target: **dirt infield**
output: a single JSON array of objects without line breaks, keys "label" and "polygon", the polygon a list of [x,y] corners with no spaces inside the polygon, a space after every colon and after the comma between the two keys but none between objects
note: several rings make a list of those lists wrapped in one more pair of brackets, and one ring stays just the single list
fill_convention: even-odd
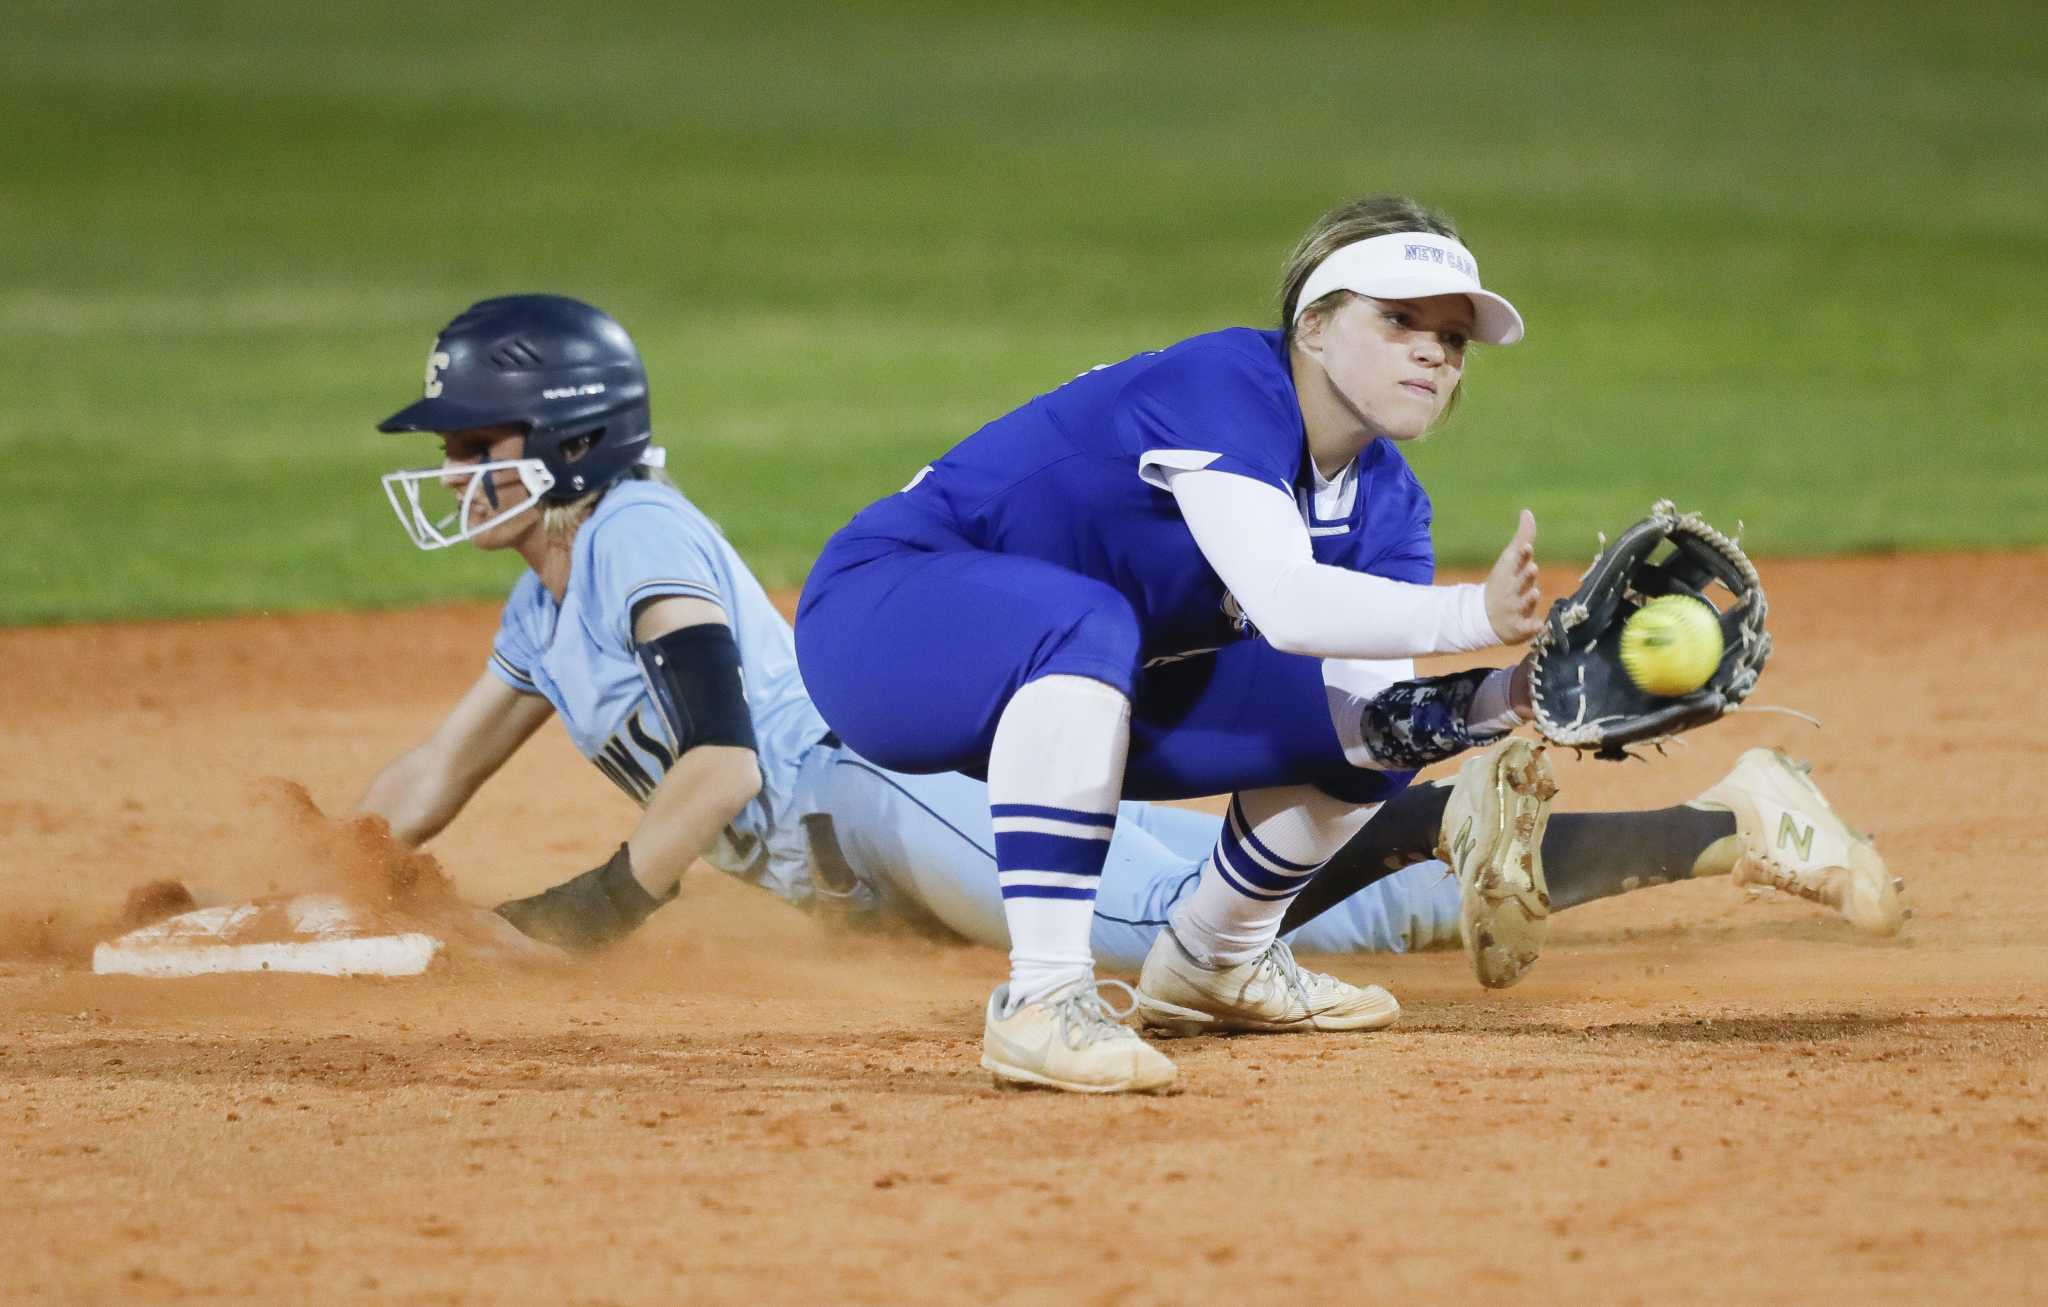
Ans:
[{"label": "dirt infield", "polygon": [[[344,811],[378,763],[419,735],[483,667],[493,609],[0,631],[0,1011],[0,1150],[8,1161],[0,1301],[759,1302],[1322,1302],[1582,1298],[1602,1302],[2024,1299],[2048,1268],[2048,916],[2042,895],[2048,554],[1767,564],[1779,649],[1758,698],[1815,712],[1827,729],[1756,714],[1715,727],[1655,765],[1562,762],[1567,808],[1673,803],[1703,788],[1748,744],[1777,743],[1810,757],[1841,810],[1876,833],[1918,912],[1900,940],[1868,944],[1807,903],[1746,900],[1723,880],[1659,888],[1565,914],[1531,979],[1504,994],[1480,993],[1458,955],[1341,959],[1333,970],[1386,983],[1405,1003],[1403,1022],[1385,1034],[1178,1042],[1186,1093],[1159,1101],[997,1094],[974,1065],[981,1000],[1001,971],[996,954],[909,939],[845,936],[700,868],[645,935],[605,960],[553,974],[456,965],[411,982],[244,976],[169,982],[92,977],[83,961],[137,886],[168,875],[212,899],[323,882],[333,834],[280,780]],[[525,892],[603,858],[633,810],[549,727],[434,848],[461,893],[480,902]]]}]

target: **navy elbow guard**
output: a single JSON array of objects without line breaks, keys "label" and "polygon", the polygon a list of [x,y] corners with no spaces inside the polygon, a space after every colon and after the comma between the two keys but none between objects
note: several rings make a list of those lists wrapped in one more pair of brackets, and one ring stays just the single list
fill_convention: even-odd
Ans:
[{"label": "navy elbow guard", "polygon": [[647,687],[673,733],[678,757],[694,747],[713,745],[758,749],[745,692],[738,648],[728,625],[712,622],[680,628],[637,646],[636,651]]},{"label": "navy elbow guard", "polygon": [[1386,768],[1412,770],[1446,759],[1497,736],[1476,737],[1469,726],[1472,703],[1492,669],[1478,668],[1441,676],[1405,681],[1393,685],[1366,703],[1362,714],[1361,739],[1376,761]]}]

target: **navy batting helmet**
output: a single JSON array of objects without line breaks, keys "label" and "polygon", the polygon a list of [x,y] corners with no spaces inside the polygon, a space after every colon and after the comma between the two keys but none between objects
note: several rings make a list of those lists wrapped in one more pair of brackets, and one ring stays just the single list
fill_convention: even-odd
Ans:
[{"label": "navy batting helmet", "polygon": [[651,445],[651,421],[645,372],[634,342],[613,318],[593,306],[571,298],[546,294],[522,294],[479,300],[440,331],[426,364],[424,396],[378,425],[383,432],[447,432],[505,425],[525,428],[524,457],[540,461],[554,480],[540,499],[566,502],[616,481],[641,461]]}]

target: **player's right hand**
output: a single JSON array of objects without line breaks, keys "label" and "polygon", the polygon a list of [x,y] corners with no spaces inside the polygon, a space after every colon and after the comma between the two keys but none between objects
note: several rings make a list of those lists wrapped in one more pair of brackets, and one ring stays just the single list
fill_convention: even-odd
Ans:
[{"label": "player's right hand", "polygon": [[1487,615],[1502,644],[1518,644],[1534,636],[1543,626],[1543,604],[1533,552],[1536,524],[1532,511],[1523,508],[1514,536],[1493,565],[1484,583],[1484,593]]}]

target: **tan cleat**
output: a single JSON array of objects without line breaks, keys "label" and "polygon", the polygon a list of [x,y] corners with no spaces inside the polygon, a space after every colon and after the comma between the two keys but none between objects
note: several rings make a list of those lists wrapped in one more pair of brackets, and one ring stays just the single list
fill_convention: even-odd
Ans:
[{"label": "tan cleat", "polygon": [[1131,993],[1129,986],[1119,981],[1098,981],[1079,979],[1038,1001],[1024,1004],[1005,1017],[1009,985],[999,986],[990,997],[986,1011],[981,1066],[990,1071],[999,1087],[1040,1087],[1081,1093],[1160,1092],[1171,1089],[1178,1073],[1173,1062],[1144,1042],[1124,1021],[1132,1009],[1115,1009],[1097,992],[1100,985]]},{"label": "tan cleat", "polygon": [[1901,883],[1893,878],[1871,842],[1841,821],[1808,775],[1809,767],[1772,748],[1746,750],[1729,774],[1688,806],[1729,812],[1735,817],[1741,850],[1730,874],[1736,885],[1768,886],[1832,907],[1860,931],[1883,936],[1898,934],[1907,915],[1900,898]]},{"label": "tan cleat", "polygon": [[1540,850],[1557,784],[1544,750],[1530,740],[1513,736],[1496,747],[1467,759],[1459,769],[1443,818],[1437,855],[1450,866],[1460,885],[1459,932],[1480,984],[1491,989],[1516,984],[1539,957],[1547,935],[1550,906]]},{"label": "tan cleat", "polygon": [[1169,927],[1156,936],[1142,970],[1135,1003],[1142,1025],[1167,1037],[1236,1032],[1339,1031],[1377,1029],[1391,1024],[1399,1017],[1399,1004],[1389,992],[1376,986],[1355,986],[1328,975],[1299,968],[1287,943],[1277,940],[1255,961],[1220,969],[1204,967],[1190,956]]}]

